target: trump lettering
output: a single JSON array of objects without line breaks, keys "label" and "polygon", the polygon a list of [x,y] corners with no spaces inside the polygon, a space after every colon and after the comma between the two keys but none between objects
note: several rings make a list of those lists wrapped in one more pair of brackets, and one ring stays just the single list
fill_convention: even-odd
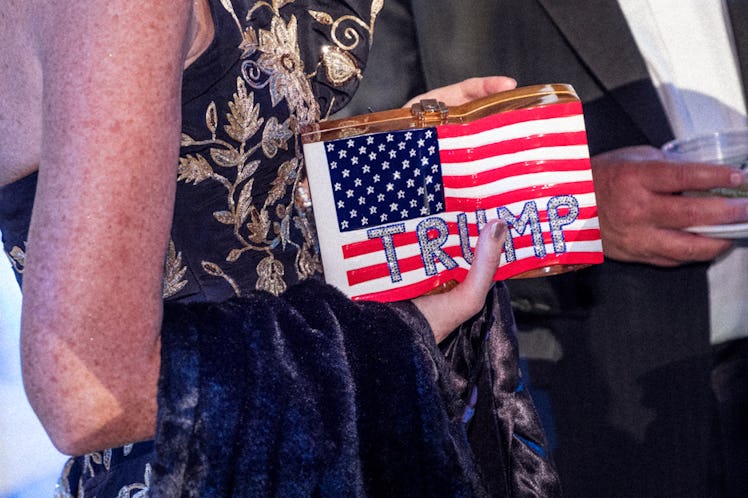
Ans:
[{"label": "trump lettering", "polygon": [[[547,252],[541,215],[536,201],[532,200],[524,203],[520,214],[515,214],[508,208],[504,206],[495,209],[495,217],[505,220],[509,229],[504,247],[503,263],[511,263],[517,260],[515,238],[530,234],[534,257],[543,258],[547,257]],[[416,228],[416,233],[423,271],[426,276],[433,276],[443,269],[450,270],[458,267],[459,263],[449,253],[445,248],[450,240],[450,224],[438,215],[420,220]],[[577,220],[579,213],[579,203],[573,195],[562,195],[549,198],[546,206],[547,228],[553,252],[561,254],[567,251],[563,228]],[[380,240],[392,283],[403,281],[393,236],[406,233],[405,223],[396,223],[367,230],[367,238]],[[470,244],[470,234],[468,216],[464,213],[457,213],[457,221],[460,255],[468,264],[472,264],[474,254]],[[479,230],[488,222],[487,210],[477,210],[474,214]]]}]

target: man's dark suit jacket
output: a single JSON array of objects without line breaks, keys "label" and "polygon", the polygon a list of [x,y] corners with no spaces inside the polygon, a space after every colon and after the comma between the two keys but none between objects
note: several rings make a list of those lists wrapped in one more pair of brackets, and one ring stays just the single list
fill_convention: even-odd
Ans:
[{"label": "man's dark suit jacket", "polygon": [[[555,448],[555,456],[567,497],[634,496],[710,496],[709,474],[722,468],[709,460],[712,449],[712,396],[709,386],[710,357],[707,283],[704,265],[665,268],[607,260],[604,264],[573,273],[546,278],[508,282],[520,327],[520,349],[528,360],[530,383]],[[520,86],[544,83],[572,83],[583,102],[591,154],[625,146],[647,144],[657,147],[672,138],[672,132],[626,21],[615,0],[411,0],[388,0],[376,26],[373,50],[359,94],[345,111],[347,115],[398,107],[413,95],[469,77],[502,74],[516,78]],[[744,81],[748,81],[748,1],[728,0]]]}]

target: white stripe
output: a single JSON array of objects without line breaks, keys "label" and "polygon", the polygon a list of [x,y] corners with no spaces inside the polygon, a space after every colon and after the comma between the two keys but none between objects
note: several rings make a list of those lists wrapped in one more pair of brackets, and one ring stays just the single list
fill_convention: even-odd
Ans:
[{"label": "white stripe", "polygon": [[[550,200],[551,196],[544,196],[515,202],[507,204],[503,206],[516,215],[519,215],[522,211],[525,204],[531,200],[534,200],[540,210],[545,211],[549,200]],[[572,195],[577,200],[579,208],[596,207],[596,198],[594,192],[589,193]],[[489,213],[495,212],[496,207],[486,211]]]},{"label": "white stripe", "polygon": [[[592,181],[592,171],[588,170],[552,172],[541,172],[509,177],[485,184],[468,186],[460,188],[444,188],[444,198],[457,198],[480,199],[495,195],[523,189],[552,187],[558,185],[575,182]],[[534,192],[527,192],[528,201],[533,198]]]},{"label": "white stripe", "polygon": [[[442,176],[468,176],[494,170],[508,165],[528,162],[585,159],[589,158],[588,146],[582,145],[542,147],[517,152],[484,158],[467,162],[442,162]],[[584,165],[579,167],[588,167]]]},{"label": "white stripe", "polygon": [[526,138],[531,136],[585,131],[584,118],[580,115],[542,119],[536,118],[532,121],[523,122],[507,125],[466,136],[443,138],[438,139],[440,149],[456,149],[478,147],[485,145],[493,144],[507,140]]}]

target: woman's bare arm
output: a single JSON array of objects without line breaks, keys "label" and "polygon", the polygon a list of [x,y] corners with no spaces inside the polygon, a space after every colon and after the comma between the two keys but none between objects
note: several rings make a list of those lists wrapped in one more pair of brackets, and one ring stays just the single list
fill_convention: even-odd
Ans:
[{"label": "woman's bare arm", "polygon": [[43,134],[38,186],[27,249],[22,320],[22,356],[24,380],[29,400],[56,446],[65,453],[77,454],[146,438],[154,434],[159,353],[162,271],[171,220],[180,131],[180,88],[191,14],[191,0],[67,0],[63,2],[43,1],[35,38],[43,73]]}]

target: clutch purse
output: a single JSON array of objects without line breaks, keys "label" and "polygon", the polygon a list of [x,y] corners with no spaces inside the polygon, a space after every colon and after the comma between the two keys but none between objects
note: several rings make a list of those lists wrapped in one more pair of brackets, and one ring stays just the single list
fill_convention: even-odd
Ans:
[{"label": "clutch purse", "polygon": [[504,218],[509,228],[496,280],[545,276],[578,269],[603,260],[592,175],[581,103],[571,85],[550,84],[517,88],[451,108],[434,100],[425,100],[405,108],[316,123],[302,133],[305,162],[326,281],[354,299],[385,301],[409,299],[461,281],[469,270],[479,232],[489,219]]}]

